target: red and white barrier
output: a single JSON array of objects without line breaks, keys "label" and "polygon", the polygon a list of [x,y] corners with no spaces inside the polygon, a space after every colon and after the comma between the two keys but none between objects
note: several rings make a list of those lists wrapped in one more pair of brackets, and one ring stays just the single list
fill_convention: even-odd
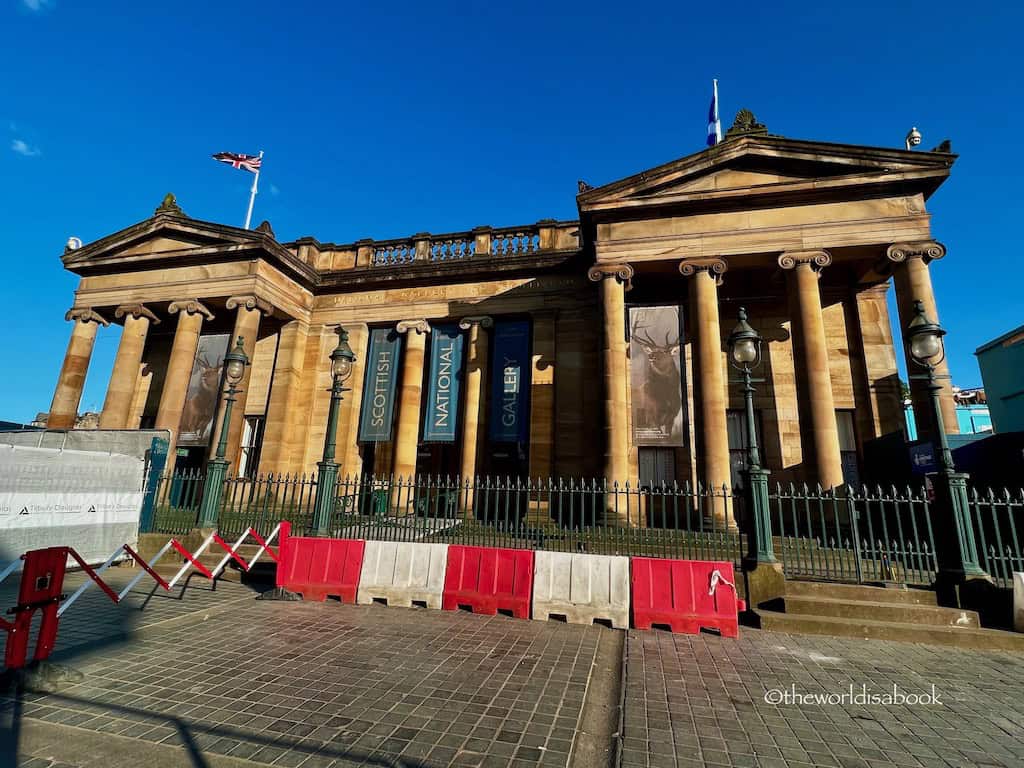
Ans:
[{"label": "red and white barrier", "polygon": [[[195,553],[191,553],[175,539],[168,541],[148,563],[129,544],[123,544],[99,566],[93,569],[72,547],[53,547],[29,551],[18,560],[0,566],[0,583],[23,564],[17,605],[9,611],[15,618],[11,622],[0,617],[0,630],[8,633],[4,664],[7,669],[20,669],[25,667],[33,615],[38,609],[43,613],[33,659],[39,661],[47,660],[56,640],[59,618],[92,586],[97,586],[116,604],[120,603],[145,575],[149,575],[164,591],[169,591],[190,568],[194,567],[207,578],[216,579],[232,558],[247,572],[265,551],[274,561],[279,561],[279,554],[270,546],[280,532],[280,525],[265,539],[250,527],[233,545],[229,545],[215,532],[209,535]],[[119,593],[100,577],[112,564],[127,556],[141,569]],[[89,578],[68,597],[62,594],[65,573],[69,557],[77,563]],[[185,562],[169,582],[156,572],[155,566],[173,548],[185,558]],[[212,571],[201,564],[198,558],[212,543],[223,549],[225,554]],[[256,553],[248,562],[238,554],[238,548],[250,536],[260,545]]]}]

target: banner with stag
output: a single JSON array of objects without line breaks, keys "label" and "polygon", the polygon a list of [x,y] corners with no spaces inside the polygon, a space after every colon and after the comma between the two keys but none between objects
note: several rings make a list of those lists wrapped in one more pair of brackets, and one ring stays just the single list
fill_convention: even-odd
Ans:
[{"label": "banner with stag", "polygon": [[632,407],[633,439],[635,445],[668,447],[684,445],[685,428],[685,414],[680,346],[683,335],[683,316],[679,306],[630,307],[630,372]]},{"label": "banner with stag", "polygon": [[230,334],[202,335],[199,341],[180,422],[177,446],[182,447],[208,445],[212,436],[214,418],[217,411],[222,378],[224,358],[228,350]]}]

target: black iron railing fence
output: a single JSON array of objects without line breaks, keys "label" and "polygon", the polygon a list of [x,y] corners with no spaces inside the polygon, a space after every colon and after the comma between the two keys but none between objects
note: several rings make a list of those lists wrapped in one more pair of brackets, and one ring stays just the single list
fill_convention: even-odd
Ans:
[{"label": "black iron railing fence", "polygon": [[1013,572],[1024,572],[1024,551],[1021,536],[1024,531],[1024,489],[995,491],[991,490],[981,491],[971,490],[969,507],[977,545],[980,565],[1002,587],[1012,587]]},{"label": "black iron railing fence", "polygon": [[[377,540],[442,542],[563,551],[740,562],[747,549],[746,498],[728,488],[706,488],[680,484],[653,486],[610,485],[601,480],[554,479],[421,477],[405,479],[364,475],[340,480],[321,535]],[[868,487],[828,490],[793,484],[776,484],[767,495],[773,549],[787,576],[857,582],[890,582],[920,585],[933,583],[938,569],[936,538],[946,532],[936,528],[932,499],[923,489]],[[298,534],[313,530],[316,475],[270,475],[253,478],[229,478],[223,483],[217,526],[224,536],[239,535],[250,527],[265,535],[281,520],[289,520]],[[1013,572],[1024,570],[1024,492],[973,490],[968,507],[981,565],[1001,586],[1010,586]],[[150,530],[173,535],[185,534],[196,526],[205,479],[200,471],[179,471],[160,480]]]},{"label": "black iron railing fence", "polygon": [[[682,485],[643,487],[608,485],[602,481],[479,477],[469,480],[450,477],[420,476],[413,479],[365,476],[340,479],[323,535],[393,541],[426,541],[643,556],[739,561],[742,551],[737,519],[742,519],[742,500],[726,488],[708,489]],[[250,527],[265,535],[281,520],[290,520],[296,533],[312,530],[317,481],[315,474],[228,479],[224,483],[217,525],[223,536],[239,535]],[[204,479],[199,473],[185,472],[162,478],[154,510],[152,532],[181,534],[196,526]]]},{"label": "black iron railing fence", "polygon": [[935,541],[927,495],[909,488],[842,488],[831,490],[791,485],[777,485],[769,492],[770,516],[775,553],[788,577],[806,577],[859,582],[891,582],[913,584],[931,584],[937,571]]}]

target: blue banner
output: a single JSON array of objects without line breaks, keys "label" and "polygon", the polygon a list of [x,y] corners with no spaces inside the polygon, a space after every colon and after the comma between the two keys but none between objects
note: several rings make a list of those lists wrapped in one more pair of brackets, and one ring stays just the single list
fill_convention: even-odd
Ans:
[{"label": "blue banner", "polygon": [[455,442],[456,426],[462,371],[462,363],[464,346],[462,333],[455,323],[432,325],[431,338],[431,353],[423,433],[423,441],[428,442]]},{"label": "blue banner", "polygon": [[392,328],[371,329],[369,341],[358,439],[362,442],[385,442],[391,439],[399,365],[400,337]]},{"label": "blue banner", "polygon": [[495,321],[493,340],[494,348],[492,367],[491,404],[489,424],[489,435],[492,442],[527,442],[529,438],[529,395],[531,364],[529,353],[530,347],[530,322],[525,320],[505,321]]}]

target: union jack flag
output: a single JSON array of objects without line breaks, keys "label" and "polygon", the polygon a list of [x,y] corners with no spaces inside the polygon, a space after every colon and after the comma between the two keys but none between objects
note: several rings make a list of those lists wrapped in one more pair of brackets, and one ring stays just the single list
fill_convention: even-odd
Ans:
[{"label": "union jack flag", "polygon": [[261,157],[227,152],[223,152],[212,155],[213,159],[232,165],[233,168],[247,170],[254,173],[258,173],[261,167],[262,160]]}]

